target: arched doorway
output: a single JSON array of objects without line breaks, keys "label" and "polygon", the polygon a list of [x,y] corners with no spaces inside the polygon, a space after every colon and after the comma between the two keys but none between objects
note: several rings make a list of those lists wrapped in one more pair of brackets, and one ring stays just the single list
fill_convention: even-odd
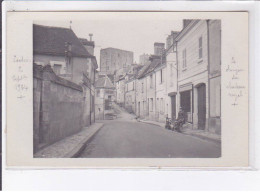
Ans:
[{"label": "arched doorway", "polygon": [[204,130],[205,129],[206,119],[206,86],[203,82],[202,84],[200,84],[196,86],[197,90],[197,94],[198,96],[197,100],[198,116],[198,129]]}]

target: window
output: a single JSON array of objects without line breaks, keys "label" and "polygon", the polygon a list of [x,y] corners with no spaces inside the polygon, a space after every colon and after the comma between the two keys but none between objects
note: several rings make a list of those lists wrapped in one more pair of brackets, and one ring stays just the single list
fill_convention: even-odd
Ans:
[{"label": "window", "polygon": [[187,66],[186,61],[186,49],[184,49],[182,53],[182,58],[183,64],[182,62],[183,69],[186,69]]},{"label": "window", "polygon": [[61,71],[62,65],[58,64],[54,64],[53,69],[56,75],[60,75],[61,73]]},{"label": "window", "polygon": [[153,75],[150,75],[150,88],[153,88]]},{"label": "window", "polygon": [[144,93],[144,84],[142,82],[142,93]]},{"label": "window", "polygon": [[134,81],[133,83],[133,91],[134,89]]},{"label": "window", "polygon": [[202,59],[202,50],[203,52],[202,47],[202,35],[199,39],[199,59]]}]

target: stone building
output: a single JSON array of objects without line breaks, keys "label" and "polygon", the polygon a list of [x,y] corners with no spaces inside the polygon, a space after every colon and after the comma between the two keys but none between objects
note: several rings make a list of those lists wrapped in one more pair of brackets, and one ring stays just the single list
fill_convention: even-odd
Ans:
[{"label": "stone building", "polygon": [[136,84],[135,75],[129,74],[131,75],[126,75],[125,80],[125,109],[130,113],[135,113],[136,111],[136,92],[135,87],[136,89]]},{"label": "stone building", "polygon": [[138,73],[136,79],[136,101],[137,105],[136,110],[136,115],[141,118],[146,118],[148,114],[147,109],[147,80],[145,76],[145,74],[148,69],[150,65],[150,62],[147,62]]},{"label": "stone building", "polygon": [[208,55],[208,24],[206,20],[192,20],[186,25],[176,38],[177,43],[178,75],[178,81],[177,110],[181,107],[184,111],[186,115],[186,119],[188,123],[192,124],[194,130],[195,129],[208,130],[209,108],[208,66],[209,62]]},{"label": "stone building", "polygon": [[113,114],[114,112],[112,108],[112,105],[115,100],[116,96],[115,92],[115,88],[108,76],[103,76],[105,77],[101,77],[96,81],[95,85],[96,89],[95,111],[97,121],[98,120],[102,120],[107,118],[108,114]]},{"label": "stone building", "polygon": [[89,53],[82,44],[78,37],[75,34],[72,29],[59,27],[53,27],[33,24],[33,51],[34,63],[41,65],[45,65],[50,64],[56,74],[63,78],[67,79],[76,83],[80,83],[83,77],[83,73],[89,76],[91,80],[94,80],[95,71],[98,67],[97,64],[96,57]]},{"label": "stone building", "polygon": [[143,53],[145,54],[140,55],[139,60],[140,65],[145,65],[148,61],[149,63],[149,59],[150,55],[148,54]]},{"label": "stone building", "polygon": [[209,71],[209,105],[209,131],[215,133],[220,134],[221,132],[221,20],[209,20],[208,23],[208,36],[209,44],[208,42],[209,54]]},{"label": "stone building", "polygon": [[116,81],[115,84],[116,82],[116,100],[117,104],[118,104],[122,107],[126,106],[125,105],[125,75],[121,75]]},{"label": "stone building", "polygon": [[159,66],[158,64],[154,70],[155,80],[155,92],[156,96],[155,107],[155,120],[159,122],[165,122],[165,120],[167,112],[168,105],[165,105],[167,95],[166,90],[166,72],[166,64],[165,59],[164,61],[160,61]]},{"label": "stone building", "polygon": [[123,68],[124,72],[126,73],[133,62],[133,52],[114,48],[107,48],[105,49],[101,49],[100,54],[100,69],[101,73],[114,75],[116,70]]},{"label": "stone building", "polygon": [[[52,143],[60,139],[79,131],[82,127],[90,125],[95,121],[94,96],[95,87],[94,89],[95,75],[97,67],[96,58],[87,51],[73,31],[68,28],[54,27],[38,25],[33,24],[33,60],[35,68],[34,75],[34,121],[39,121],[38,125],[34,125],[34,136],[35,150],[39,149],[42,145]],[[72,121],[68,125],[67,121]],[[70,127],[72,123],[74,127]],[[65,131],[61,131],[63,127]],[[64,116],[62,119],[62,113]],[[37,97],[42,96],[42,98]]]},{"label": "stone building", "polygon": [[154,72],[155,68],[161,64],[161,58],[162,57],[153,55],[153,56],[150,57],[150,63],[148,68],[144,74],[145,75],[143,75],[146,80],[146,84],[147,90],[146,89],[147,103],[147,113],[146,117],[151,120],[156,120],[156,75]]},{"label": "stone building", "polygon": [[94,55],[94,53],[95,43],[92,39],[93,34],[89,34],[89,38],[90,36],[89,40],[85,38],[79,38],[80,41],[87,51],[92,55]]},{"label": "stone building", "polygon": [[166,56],[166,99],[165,103],[166,109],[166,113],[167,117],[172,119],[173,120],[177,118],[177,112],[178,114],[177,105],[177,101],[176,103],[177,95],[177,67],[176,48],[176,44],[175,39],[178,34],[178,32],[172,31],[170,35],[167,38],[166,43],[167,41],[165,54]]}]

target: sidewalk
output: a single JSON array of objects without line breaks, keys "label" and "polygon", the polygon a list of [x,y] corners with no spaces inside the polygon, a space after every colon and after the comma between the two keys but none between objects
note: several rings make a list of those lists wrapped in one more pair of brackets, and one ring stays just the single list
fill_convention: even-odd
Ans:
[{"label": "sidewalk", "polygon": [[82,151],[89,140],[102,128],[103,124],[104,123],[95,123],[88,127],[85,127],[79,132],[71,136],[65,138],[41,150],[34,154],[35,159],[36,158],[70,158],[75,157]]},{"label": "sidewalk", "polygon": [[[194,136],[195,137],[206,140],[219,144],[221,144],[221,135],[215,134],[207,131],[201,130],[196,130],[192,129],[192,126],[190,125],[185,124],[180,132],[186,135]],[[165,128],[165,123],[155,122],[157,121],[143,120],[137,120],[144,123],[156,125],[161,127]]]}]

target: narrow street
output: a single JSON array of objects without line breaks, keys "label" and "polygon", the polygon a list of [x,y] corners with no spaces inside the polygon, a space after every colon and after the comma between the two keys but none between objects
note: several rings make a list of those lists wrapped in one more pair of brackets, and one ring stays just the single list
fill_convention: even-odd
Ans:
[{"label": "narrow street", "polygon": [[117,119],[112,120],[100,121],[105,124],[89,143],[79,157],[84,158],[196,158],[213,158],[221,156],[221,148],[217,144],[186,135],[179,133],[167,130],[161,127],[136,121],[135,117],[136,116],[128,113],[118,106],[114,104],[114,109],[117,114]]}]

